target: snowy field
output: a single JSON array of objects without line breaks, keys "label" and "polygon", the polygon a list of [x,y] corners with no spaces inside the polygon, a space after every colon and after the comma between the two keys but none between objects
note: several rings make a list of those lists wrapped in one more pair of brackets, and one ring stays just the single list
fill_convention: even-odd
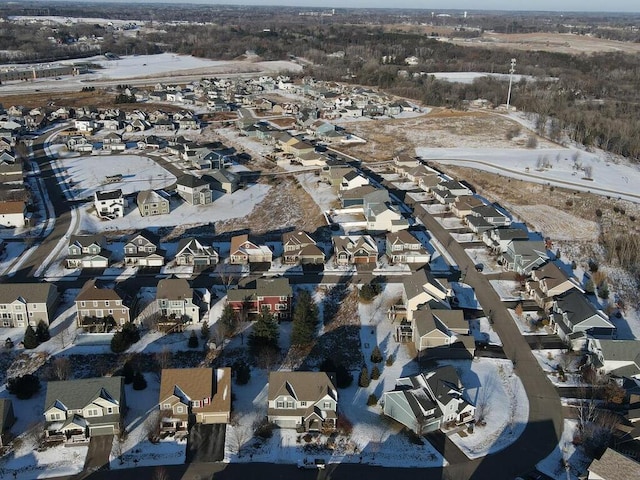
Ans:
[{"label": "snowy field", "polygon": [[[610,195],[636,202],[640,201],[636,186],[640,180],[640,167],[623,163],[611,163],[604,154],[596,154],[568,148],[530,149],[468,148],[430,148],[422,147],[416,149],[416,154],[426,160],[436,160],[440,163],[471,167],[511,177],[538,183],[543,183],[606,195]],[[576,170],[575,165],[590,169],[592,180],[586,180],[584,171]],[[547,161],[549,166],[541,171],[537,169],[538,163]]]},{"label": "snowy field", "polygon": [[509,280],[490,280],[491,285],[502,301],[506,301],[521,300],[523,297],[522,288],[520,282]]},{"label": "snowy field", "polygon": [[[473,83],[476,79],[490,77],[502,81],[509,82],[509,74],[482,72],[432,72],[427,75],[432,76],[439,80],[460,83],[469,84]],[[515,74],[513,76],[513,82],[518,82],[523,79],[530,81],[534,81],[538,79],[532,76]]]}]

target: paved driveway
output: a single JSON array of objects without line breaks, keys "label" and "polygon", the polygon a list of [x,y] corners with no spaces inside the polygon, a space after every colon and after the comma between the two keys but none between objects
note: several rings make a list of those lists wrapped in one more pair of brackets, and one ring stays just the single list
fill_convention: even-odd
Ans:
[{"label": "paved driveway", "polygon": [[213,462],[222,461],[224,457],[224,452],[226,424],[213,424],[209,425],[197,424],[192,427],[188,437],[186,455],[186,463],[199,462]]},{"label": "paved driveway", "polygon": [[91,437],[83,471],[88,473],[97,471],[104,468],[108,469],[109,459],[110,454],[114,437],[111,435],[104,435],[98,436]]}]

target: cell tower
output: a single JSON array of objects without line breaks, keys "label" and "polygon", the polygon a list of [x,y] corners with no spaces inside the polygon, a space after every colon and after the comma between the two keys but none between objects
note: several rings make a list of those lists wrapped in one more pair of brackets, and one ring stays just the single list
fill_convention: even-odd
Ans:
[{"label": "cell tower", "polygon": [[515,72],[516,60],[517,59],[513,58],[511,60],[509,72],[510,76],[509,77],[509,84],[507,102],[506,106],[508,112],[510,109],[510,105],[512,86],[513,75]]}]

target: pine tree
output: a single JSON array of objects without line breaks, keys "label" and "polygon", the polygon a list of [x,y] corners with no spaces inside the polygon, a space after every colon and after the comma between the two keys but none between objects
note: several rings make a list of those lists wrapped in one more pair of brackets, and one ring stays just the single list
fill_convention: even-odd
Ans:
[{"label": "pine tree", "polygon": [[591,295],[595,293],[595,286],[593,280],[589,278],[585,284],[584,289],[586,294]]},{"label": "pine tree", "polygon": [[193,329],[188,340],[188,347],[191,348],[197,348],[198,346],[198,338],[195,331]]},{"label": "pine tree", "polygon": [[47,341],[51,338],[48,324],[42,320],[40,320],[37,325],[35,332],[38,342],[39,343],[43,343]]},{"label": "pine tree", "polygon": [[371,379],[374,380],[378,380],[380,376],[380,371],[378,366],[376,365],[374,365],[371,371]]},{"label": "pine tree", "polygon": [[146,380],[143,375],[140,371],[137,371],[134,376],[133,381],[133,385],[132,385],[134,390],[143,390],[147,387],[147,383]]},{"label": "pine tree", "polygon": [[291,338],[292,345],[308,345],[313,342],[315,336],[315,332],[318,321],[318,309],[310,294],[307,290],[301,290],[298,295],[292,317],[293,322]]},{"label": "pine tree", "polygon": [[210,335],[210,329],[207,321],[205,321],[202,323],[201,330],[201,337],[206,340],[208,340]]},{"label": "pine tree", "polygon": [[253,329],[248,339],[248,344],[253,353],[255,354],[265,347],[278,350],[279,326],[275,318],[267,308],[263,308],[254,325],[253,324]]},{"label": "pine tree", "polygon": [[383,357],[378,346],[376,345],[372,351],[370,358],[371,362],[375,364],[383,361]]},{"label": "pine tree", "polygon": [[233,336],[236,332],[238,324],[237,316],[230,304],[226,304],[224,308],[218,321],[223,327],[224,336],[228,338]]},{"label": "pine tree", "polygon": [[135,373],[134,369],[130,361],[127,361],[123,366],[121,372],[121,374],[124,378],[124,383],[126,384],[130,384],[133,382]]},{"label": "pine tree", "polygon": [[361,371],[360,374],[358,384],[359,386],[364,388],[368,387],[370,383],[370,379],[368,370],[366,366],[363,366]]},{"label": "pine tree", "polygon": [[243,360],[239,360],[234,363],[233,367],[233,371],[235,375],[235,381],[237,385],[244,385],[248,383],[251,377],[251,373],[250,366]]},{"label": "pine tree", "polygon": [[36,333],[30,324],[26,329],[23,341],[24,347],[26,349],[32,349],[36,348],[39,344]]}]

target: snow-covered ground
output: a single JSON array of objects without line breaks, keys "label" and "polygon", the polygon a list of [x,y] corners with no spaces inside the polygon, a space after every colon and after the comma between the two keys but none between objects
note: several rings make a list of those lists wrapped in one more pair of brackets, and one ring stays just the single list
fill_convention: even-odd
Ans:
[{"label": "snow-covered ground", "polygon": [[[574,386],[585,385],[579,370],[582,356],[578,354],[557,349],[534,349],[532,352],[542,369],[549,377],[553,384],[560,386]],[[564,371],[564,375],[560,374],[560,371]]]},{"label": "snow-covered ground", "polygon": [[523,299],[524,295],[520,282],[509,280],[490,280],[491,285],[498,295],[502,301],[508,301],[519,300]]},{"label": "snow-covered ground", "polygon": [[502,267],[497,264],[496,257],[492,256],[487,248],[481,247],[477,248],[469,248],[464,250],[467,254],[474,262],[477,265],[481,264],[483,268],[483,273],[498,273],[503,271]]},{"label": "snow-covered ground", "polygon": [[[639,166],[621,162],[617,163],[611,162],[603,152],[592,153],[570,148],[520,149],[476,148],[433,148],[421,147],[416,149],[416,155],[428,160],[436,160],[441,163],[469,166],[490,172],[538,183],[543,183],[618,197],[635,202],[640,201],[640,197],[635,187],[640,179]],[[540,162],[547,163],[550,167],[542,169],[537,168]],[[591,169],[591,180],[586,179],[585,169]],[[584,170],[575,169],[576,165]]]},{"label": "snow-covered ground", "polygon": [[[508,74],[484,72],[431,72],[427,74],[436,78],[436,79],[445,81],[469,84],[473,83],[476,79],[481,78],[490,77],[499,80],[508,82],[510,75]],[[526,75],[514,74],[513,77],[513,82],[518,82],[523,79],[530,81],[535,81],[536,77]]]},{"label": "snow-covered ground", "polygon": [[558,445],[550,455],[538,463],[536,466],[539,471],[557,480],[575,480],[584,473],[591,461],[584,453],[581,449],[576,447],[573,442],[577,427],[577,421],[565,419],[564,422],[563,434]]}]

